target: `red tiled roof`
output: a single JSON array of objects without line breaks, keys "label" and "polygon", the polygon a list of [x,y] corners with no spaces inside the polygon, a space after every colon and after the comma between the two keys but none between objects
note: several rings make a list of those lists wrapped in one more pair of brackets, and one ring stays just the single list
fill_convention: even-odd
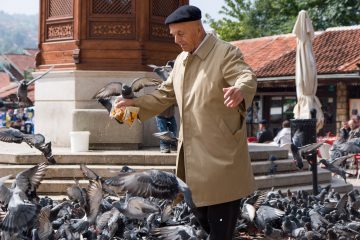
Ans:
[{"label": "red tiled roof", "polygon": [[40,51],[37,49],[32,49],[28,48],[30,49],[24,49],[24,54],[32,56],[34,56]]},{"label": "red tiled roof", "polygon": [[0,88],[1,88],[9,84],[10,82],[10,80],[9,75],[4,72],[0,72]]},{"label": "red tiled roof", "polygon": [[[313,42],[313,49],[315,56],[318,74],[327,74],[350,73],[357,72],[358,70],[357,66],[360,62],[360,28],[346,29],[337,28],[339,29],[334,29],[328,30],[317,36],[315,38]],[[262,67],[255,70],[257,77],[295,76],[295,63],[296,49],[284,55]],[[258,57],[261,58],[260,54]]]},{"label": "red tiled roof", "polygon": [[263,37],[259,38],[251,39],[237,41],[231,42],[240,49],[244,56],[244,59],[252,68],[255,71],[259,69],[272,61],[293,50],[296,46],[296,39],[295,35],[291,34],[282,34],[284,35],[279,35]]},{"label": "red tiled roof", "polygon": [[35,67],[35,56],[31,55],[17,54],[6,54],[6,58],[11,62],[13,66],[15,65],[19,71],[23,74],[25,70],[29,69],[30,68],[34,69]]}]

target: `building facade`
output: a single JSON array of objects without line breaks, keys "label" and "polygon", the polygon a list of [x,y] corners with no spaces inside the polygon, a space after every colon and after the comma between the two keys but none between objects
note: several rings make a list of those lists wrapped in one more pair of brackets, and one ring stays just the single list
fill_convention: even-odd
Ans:
[{"label": "building facade", "polygon": [[[358,47],[360,42],[360,26],[344,27],[327,29],[326,31],[316,33],[313,42],[313,49],[316,61],[318,83],[317,96],[321,102],[325,120],[324,128],[318,133],[324,135],[328,133],[335,134],[340,127],[342,121],[346,121],[350,119],[350,114],[353,109],[360,111],[360,48]],[[282,121],[293,118],[293,108],[296,103],[295,70],[296,44],[296,36],[291,34],[282,35],[246,40],[233,42],[233,44],[239,47],[243,53],[245,59],[254,70],[258,78],[258,88],[257,93],[254,99],[253,108],[249,111],[248,118],[248,135],[255,135],[258,119],[267,119],[275,135],[280,128]]]}]

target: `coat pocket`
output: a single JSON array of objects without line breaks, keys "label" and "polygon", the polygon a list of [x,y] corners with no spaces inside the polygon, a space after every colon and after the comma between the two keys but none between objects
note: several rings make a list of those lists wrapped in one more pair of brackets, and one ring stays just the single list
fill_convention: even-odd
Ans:
[{"label": "coat pocket", "polygon": [[242,124],[241,124],[239,129],[234,132],[233,133],[222,119],[220,121],[219,127],[223,134],[225,138],[225,139],[223,140],[229,144],[237,145],[240,141],[242,136],[243,136],[243,131]]}]

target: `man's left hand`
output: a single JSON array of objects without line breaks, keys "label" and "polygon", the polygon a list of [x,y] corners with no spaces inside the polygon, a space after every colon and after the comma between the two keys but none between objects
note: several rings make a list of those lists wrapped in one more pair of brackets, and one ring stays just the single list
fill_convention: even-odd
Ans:
[{"label": "man's left hand", "polygon": [[243,101],[244,97],[240,89],[235,87],[229,87],[227,88],[223,88],[224,96],[224,103],[227,107],[232,108],[236,107]]}]

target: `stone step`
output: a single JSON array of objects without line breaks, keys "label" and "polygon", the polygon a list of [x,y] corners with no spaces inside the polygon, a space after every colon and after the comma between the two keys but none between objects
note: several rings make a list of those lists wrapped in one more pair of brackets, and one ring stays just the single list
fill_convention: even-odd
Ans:
[{"label": "stone step", "polygon": [[[298,171],[296,164],[293,159],[280,159],[278,160],[273,161],[275,162],[273,163],[277,165],[277,173],[281,172]],[[271,161],[256,161],[251,163],[254,175],[266,174],[267,175],[269,171],[271,165]],[[305,159],[303,162],[304,166],[303,169],[308,169],[309,165],[309,164]]]},{"label": "stone step", "polygon": [[[135,165],[175,165],[176,159],[176,153],[164,154],[159,153],[159,151],[148,151],[145,153],[141,152],[124,150],[125,151],[93,151],[77,153],[71,153],[53,154],[57,162],[57,165],[70,164],[78,164],[83,163],[87,164],[120,165],[124,165],[128,164]],[[42,155],[38,154],[0,154],[0,163],[15,164],[21,165],[22,164],[34,164],[46,161]]]},{"label": "stone step", "polygon": [[[63,179],[84,178],[80,169],[80,164],[73,164],[61,165],[55,164],[57,165],[49,165],[46,172],[45,179]],[[121,170],[124,165],[96,165],[92,164],[86,166],[95,171],[99,176],[106,177],[104,178],[113,176],[117,172]],[[4,164],[0,164],[0,176],[5,176],[11,174],[15,175],[20,172],[29,168],[33,167],[35,165],[24,165]],[[277,173],[297,171],[297,167],[292,159],[280,159],[273,162],[278,165],[277,169]],[[138,171],[145,170],[153,169],[155,168],[160,170],[169,171],[175,172],[175,165],[130,165],[129,167],[133,168]],[[260,161],[256,162],[252,162],[252,166],[254,175],[267,174],[269,170],[271,162],[269,161]],[[304,161],[304,169],[307,169],[308,165],[307,161]]]},{"label": "stone step", "polygon": [[[72,153],[67,149],[55,149],[53,153],[58,165],[80,163],[90,164],[123,165],[157,165],[155,166],[164,165],[175,165],[176,159],[176,151],[168,154],[163,154],[159,152],[158,148],[151,148],[153,149],[136,150],[138,151],[130,150],[113,151],[107,150],[91,150],[87,152],[76,153]],[[35,149],[29,149],[25,146],[19,145],[23,148],[19,150],[13,147],[15,146],[10,144],[11,148],[6,151],[0,150],[0,163],[15,164],[36,164],[45,161],[45,158]],[[256,144],[258,145],[249,144],[249,152],[252,161],[268,160],[270,156],[274,156],[278,159],[284,159],[288,158],[288,151],[274,146],[270,146],[266,144]]]},{"label": "stone step", "polygon": [[[300,172],[283,173],[271,175],[256,176],[255,178],[258,189],[268,189],[274,187],[294,186],[299,185],[305,185],[312,182],[312,172],[310,171],[298,171]],[[319,183],[330,182],[331,180],[331,174],[329,171],[319,168],[318,171],[318,181]]]},{"label": "stone step", "polygon": [[[353,190],[353,185],[349,183],[345,183],[345,181],[336,177],[332,177],[330,182],[323,183],[319,183],[318,185],[323,188],[327,186],[329,184],[331,184],[331,189],[333,189],[336,191],[334,192],[342,193],[346,193],[352,190]],[[303,190],[308,192],[311,193],[313,192],[313,187],[312,183],[309,185],[298,185],[286,187],[275,188],[275,190],[282,190],[280,191],[285,192],[289,189],[293,192],[296,192],[300,190]]]},{"label": "stone step", "polygon": [[[278,174],[267,176],[259,176],[255,177],[257,187],[260,189],[269,189],[272,187],[279,188],[287,186],[296,185],[304,185],[311,184],[311,171],[302,171],[300,172],[294,172],[290,173]],[[50,179],[44,179],[41,183],[38,189],[38,193],[43,194],[65,194],[67,188],[75,183],[74,179],[56,179],[52,178]],[[319,183],[330,182],[331,180],[331,173],[326,170],[319,169],[318,175],[318,179]],[[86,187],[88,183],[88,180],[79,180],[81,186]],[[7,181],[8,184],[15,180],[12,179]],[[110,176],[113,176],[117,173],[114,173]]]},{"label": "stone step", "polygon": [[284,159],[288,158],[289,154],[289,150],[282,149],[276,146],[273,146],[269,144],[255,143],[250,143],[249,145],[249,149],[250,157],[252,161],[267,160],[272,156],[276,157],[278,159]]}]

